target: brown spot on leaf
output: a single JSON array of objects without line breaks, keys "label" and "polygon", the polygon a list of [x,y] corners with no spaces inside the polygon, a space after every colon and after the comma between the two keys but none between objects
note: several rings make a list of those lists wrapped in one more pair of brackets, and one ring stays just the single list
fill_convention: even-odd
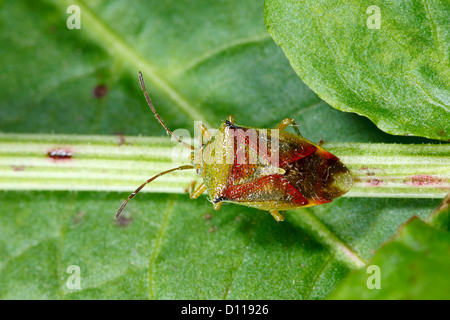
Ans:
[{"label": "brown spot on leaf", "polygon": [[79,211],[72,219],[72,223],[75,225],[77,225],[81,224],[84,220],[85,213],[83,211]]},{"label": "brown spot on leaf", "polygon": [[120,135],[118,141],[119,139],[118,144],[120,146],[121,146],[125,144],[126,143],[125,141],[125,137],[122,135]]},{"label": "brown spot on leaf", "polygon": [[124,132],[113,132],[113,134],[118,136],[118,146],[127,145],[134,145],[131,142],[127,141],[123,133]]},{"label": "brown spot on leaf", "polygon": [[412,185],[416,186],[420,186],[435,185],[442,183],[442,179],[438,177],[429,175],[417,175],[411,177],[411,181]]},{"label": "brown spot on leaf", "polygon": [[72,158],[73,156],[73,151],[66,148],[55,148],[57,149],[52,149],[47,152],[47,156],[52,159],[55,160],[67,160]]},{"label": "brown spot on leaf", "polygon": [[383,183],[383,181],[379,179],[378,179],[375,178],[371,179],[368,181],[371,186],[381,186]]},{"label": "brown spot on leaf", "polygon": [[212,215],[210,213],[206,213],[204,216],[204,219],[207,220],[211,220],[212,219]]},{"label": "brown spot on leaf", "polygon": [[104,84],[100,84],[95,87],[93,91],[93,94],[95,98],[100,98],[104,97],[107,93],[108,92],[108,88]]},{"label": "brown spot on leaf", "polygon": [[121,215],[117,218],[116,222],[116,226],[117,225],[121,227],[126,227],[131,224],[132,220],[134,220],[130,217],[127,217],[123,215]]}]

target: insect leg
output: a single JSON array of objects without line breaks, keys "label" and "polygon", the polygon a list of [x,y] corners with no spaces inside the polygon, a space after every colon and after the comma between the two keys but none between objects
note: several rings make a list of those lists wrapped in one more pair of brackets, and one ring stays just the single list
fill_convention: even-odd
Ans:
[{"label": "insect leg", "polygon": [[316,144],[319,146],[321,146],[325,143],[327,142],[322,139]]},{"label": "insect leg", "polygon": [[298,126],[294,119],[290,118],[286,118],[278,124],[278,125],[274,128],[280,130],[284,130],[290,125],[292,125],[293,126],[296,133],[301,137],[303,137],[302,136],[298,128]]},{"label": "insect leg", "polygon": [[274,218],[275,220],[279,222],[284,220],[285,218],[285,213],[280,213],[279,211],[275,210],[271,210],[269,211]]},{"label": "insect leg", "polygon": [[202,139],[202,146],[203,144],[203,139],[207,139],[205,140],[208,141],[211,139],[212,135],[210,131],[202,124],[199,125],[201,131]]},{"label": "insect leg", "polygon": [[218,209],[219,211],[222,204],[222,202],[217,202],[219,203],[213,203],[213,206],[214,210],[218,211]]},{"label": "insect leg", "polygon": [[196,199],[202,194],[206,191],[206,187],[204,183],[203,183],[194,191],[195,186],[196,182],[194,181],[191,185],[190,199]]}]

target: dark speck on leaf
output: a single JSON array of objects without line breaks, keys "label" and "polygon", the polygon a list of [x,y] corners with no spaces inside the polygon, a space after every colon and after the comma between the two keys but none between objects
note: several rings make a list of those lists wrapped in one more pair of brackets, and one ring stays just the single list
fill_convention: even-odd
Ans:
[{"label": "dark speck on leaf", "polygon": [[11,165],[11,168],[15,171],[24,171],[25,169],[25,165]]},{"label": "dark speck on leaf", "polygon": [[206,213],[204,216],[204,219],[207,220],[211,220],[212,219],[212,215],[210,213]]},{"label": "dark speck on leaf", "polygon": [[117,218],[116,223],[116,225],[123,227],[127,227],[132,222],[132,218],[130,217],[128,218],[123,215],[121,215]]},{"label": "dark speck on leaf", "polygon": [[100,98],[104,97],[107,93],[108,92],[108,88],[105,85],[101,84],[96,86],[93,91],[93,94],[95,98]]},{"label": "dark speck on leaf", "polygon": [[73,153],[71,150],[62,148],[56,148],[58,149],[53,149],[48,151],[47,154],[48,157],[52,159],[57,160],[71,159],[73,155]]},{"label": "dark speck on leaf", "polygon": [[72,222],[74,225],[78,225],[82,223],[84,219],[85,213],[83,211],[79,211],[76,215],[76,216],[72,218]]}]

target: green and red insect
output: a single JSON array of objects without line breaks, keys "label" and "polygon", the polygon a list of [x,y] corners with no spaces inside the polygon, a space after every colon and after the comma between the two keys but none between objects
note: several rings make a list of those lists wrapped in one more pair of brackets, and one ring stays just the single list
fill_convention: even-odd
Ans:
[{"label": "green and red insect", "polygon": [[[170,131],[157,113],[146,90],[142,75],[139,73],[141,86],[149,106],[157,119],[169,135],[192,151],[191,157],[192,163],[165,171],[149,179],[136,189],[120,207],[115,217],[117,219],[128,202],[146,185],[162,175],[179,170],[196,169],[197,173],[203,177],[203,183],[195,190],[195,184],[191,185],[190,199],[194,199],[207,192],[215,210],[219,210],[223,202],[235,203],[267,211],[278,221],[285,220],[282,211],[327,203],[349,191],[353,183],[352,177],[346,166],[335,156],[319,146],[312,143],[302,137],[293,119],[287,118],[282,121],[273,129],[261,129],[237,125],[231,115],[214,134],[201,124],[202,139],[206,142],[197,148],[182,141]],[[284,130],[290,125],[294,125],[296,135]]]}]

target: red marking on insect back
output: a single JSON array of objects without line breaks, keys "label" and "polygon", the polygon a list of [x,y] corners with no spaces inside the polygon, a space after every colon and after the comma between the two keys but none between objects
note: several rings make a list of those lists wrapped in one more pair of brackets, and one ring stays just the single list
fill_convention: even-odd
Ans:
[{"label": "red marking on insect back", "polygon": [[411,177],[411,181],[412,185],[417,186],[423,186],[434,185],[442,183],[442,179],[441,178],[429,175],[417,175]]},{"label": "red marking on insect back", "polygon": [[259,158],[264,161],[273,165],[278,165],[278,155],[273,155],[277,158],[272,158],[271,150],[267,149],[266,144],[261,141],[258,132],[254,129],[246,129],[235,126],[232,132],[234,139],[234,165],[249,164],[256,164]]},{"label": "red marking on insect back", "polygon": [[268,175],[270,176],[265,176],[247,183],[235,186],[229,186],[224,194],[223,198],[230,201],[242,202],[255,201],[261,201],[261,195],[266,195],[267,199],[265,199],[270,201],[271,195],[276,195],[273,199],[277,199],[279,194],[283,194],[286,199],[289,198],[291,203],[297,205],[304,205],[308,203],[308,200],[295,188],[285,179],[279,175]]},{"label": "red marking on insect back", "polygon": [[56,148],[58,149],[53,149],[48,151],[47,154],[48,157],[56,161],[59,160],[69,160],[73,157],[73,153],[71,150],[64,148]]},{"label": "red marking on insect back", "polygon": [[307,145],[303,148],[300,148],[289,153],[280,155],[280,167],[283,168],[288,164],[307,157],[315,152],[317,148],[314,145],[310,144],[311,145]]},{"label": "red marking on insect back", "polygon": [[[316,160],[311,160],[315,163],[319,163],[318,158],[322,159],[322,167],[323,175],[316,171],[316,175],[324,178],[315,182],[324,184],[328,183],[330,165],[334,165],[339,159],[325,150],[310,143],[286,143],[285,147],[280,149],[278,163],[284,174],[268,173],[265,177],[258,169],[268,164],[273,155],[269,151],[265,144],[254,142],[261,139],[253,137],[251,130],[239,128],[236,132],[235,137],[234,162],[231,174],[228,181],[229,185],[216,197],[215,201],[225,201],[251,203],[272,202],[280,204],[286,202],[291,206],[303,206],[310,203],[319,204],[330,202],[333,198],[326,194],[320,187],[309,193],[310,200],[303,192],[302,188],[296,183],[294,178],[304,179],[303,174],[299,173],[294,177],[291,172],[297,171],[299,165],[315,155]],[[301,167],[306,169],[310,166]],[[318,185],[313,183],[312,187]],[[256,159],[256,163],[251,161]]]}]

